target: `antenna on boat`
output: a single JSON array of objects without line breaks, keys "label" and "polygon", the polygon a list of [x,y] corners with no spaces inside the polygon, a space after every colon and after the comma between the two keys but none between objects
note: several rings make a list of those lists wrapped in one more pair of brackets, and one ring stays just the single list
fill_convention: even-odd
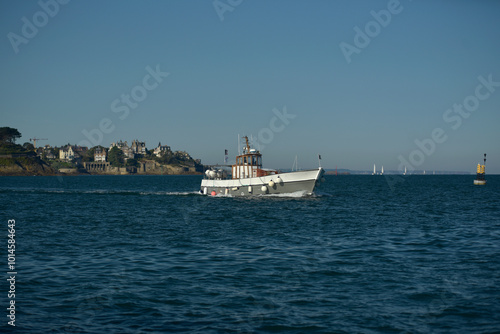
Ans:
[{"label": "antenna on boat", "polygon": [[238,155],[241,155],[240,142],[241,142],[240,138],[240,134],[238,134]]},{"label": "antenna on boat", "polygon": [[322,155],[318,154],[318,160],[320,169],[321,167],[321,156]]},{"label": "antenna on boat", "polygon": [[[250,138],[250,142],[253,147],[255,148],[255,142],[253,138],[253,134],[251,134]],[[260,150],[260,144],[257,139],[257,148],[259,152]]]},{"label": "antenna on boat", "polygon": [[294,171],[294,167],[295,167],[295,171],[298,171],[298,165],[297,154],[294,161],[294,162],[292,166],[292,171]]}]

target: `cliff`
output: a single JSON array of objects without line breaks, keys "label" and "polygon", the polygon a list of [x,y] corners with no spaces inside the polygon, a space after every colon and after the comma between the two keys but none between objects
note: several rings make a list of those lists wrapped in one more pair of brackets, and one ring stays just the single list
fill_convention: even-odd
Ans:
[{"label": "cliff", "polygon": [[54,170],[42,160],[35,155],[25,154],[12,154],[10,155],[0,155],[0,176],[12,176],[17,175],[21,176],[44,175],[55,175],[58,173]]},{"label": "cliff", "polygon": [[146,175],[191,175],[202,174],[203,170],[203,166],[193,162],[179,163],[179,162],[167,164],[163,164],[153,160],[144,160],[137,163],[137,166],[119,167],[114,167],[108,162],[84,162],[83,165],[86,172],[93,175],[127,175],[131,174]]},{"label": "cliff", "polygon": [[22,176],[45,175],[99,175],[103,174],[108,175],[128,175],[132,174],[147,175],[172,175],[201,174],[203,171],[203,165],[193,159],[186,152],[175,152],[156,160],[150,160],[144,159],[140,161],[133,159],[134,164],[130,166],[116,167],[112,167],[110,162],[69,162],[54,160],[45,161],[39,158],[35,152],[25,149],[23,146],[7,142],[0,142],[0,176]]}]

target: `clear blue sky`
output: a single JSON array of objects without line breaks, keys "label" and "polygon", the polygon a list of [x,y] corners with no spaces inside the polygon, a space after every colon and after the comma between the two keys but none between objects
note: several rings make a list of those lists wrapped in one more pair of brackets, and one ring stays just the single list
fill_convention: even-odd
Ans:
[{"label": "clear blue sky", "polygon": [[[0,74],[0,126],[16,127],[24,136],[17,142],[24,143],[34,136],[50,139],[39,143],[57,146],[87,140],[82,131],[93,131],[104,120],[103,146],[118,140],[142,139],[151,150],[161,141],[176,150],[185,150],[205,163],[222,162],[225,148],[233,158],[237,150],[237,135],[252,135],[265,141],[264,162],[267,167],[290,168],[297,154],[301,168],[317,167],[317,153],[321,153],[323,167],[371,170],[374,163],[388,170],[398,168],[401,158],[413,161],[416,169],[474,171],[483,154],[488,152],[487,173],[500,173],[500,1],[373,1],[221,0],[230,10],[218,13],[211,0],[73,1],[54,7],[55,0],[44,0],[47,15],[38,1],[0,1]],[[466,118],[449,108],[466,102],[471,112],[461,109]],[[284,124],[273,111],[283,114],[284,107],[289,117]],[[148,74],[158,67],[162,74],[157,81]],[[358,49],[346,57],[344,48],[347,44]],[[132,94],[139,100],[122,101],[122,94]],[[443,129],[435,135],[439,142],[430,143],[434,129]],[[480,76],[492,82],[488,87],[481,86]],[[356,27],[372,36],[357,36]],[[417,147],[416,140],[424,141],[424,149]],[[39,31],[29,30],[31,24]]]}]

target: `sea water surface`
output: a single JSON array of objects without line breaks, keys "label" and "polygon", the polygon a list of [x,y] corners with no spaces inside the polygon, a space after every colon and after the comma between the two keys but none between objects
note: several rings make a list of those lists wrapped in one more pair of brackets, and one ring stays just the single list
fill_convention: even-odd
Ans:
[{"label": "sea water surface", "polygon": [[[83,176],[61,177],[0,177],[0,208],[4,237],[0,307],[4,310],[0,331],[22,333],[406,333],[500,333],[500,176],[487,176],[487,186],[473,186],[473,176],[418,176],[394,177],[354,176],[328,176],[316,196],[265,196],[253,198],[207,197],[198,194],[201,176]],[[16,263],[15,328],[8,325],[7,222],[15,218]]]}]

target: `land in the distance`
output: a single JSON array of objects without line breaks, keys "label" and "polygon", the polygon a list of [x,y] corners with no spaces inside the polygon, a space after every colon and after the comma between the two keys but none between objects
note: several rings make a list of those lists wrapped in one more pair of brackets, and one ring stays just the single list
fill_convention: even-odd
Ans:
[{"label": "land in the distance", "polygon": [[68,144],[60,147],[52,147],[48,145],[36,148],[33,144],[27,142],[22,145],[14,143],[22,136],[17,129],[6,127],[0,127],[0,176],[65,175],[131,175],[135,174],[146,175],[185,175],[200,174],[204,171],[200,160],[193,159],[186,151],[172,151],[169,146],[159,144],[154,150],[147,150],[145,143],[134,140],[130,146],[125,142],[120,141],[112,144],[107,148],[99,145],[91,148]]}]

